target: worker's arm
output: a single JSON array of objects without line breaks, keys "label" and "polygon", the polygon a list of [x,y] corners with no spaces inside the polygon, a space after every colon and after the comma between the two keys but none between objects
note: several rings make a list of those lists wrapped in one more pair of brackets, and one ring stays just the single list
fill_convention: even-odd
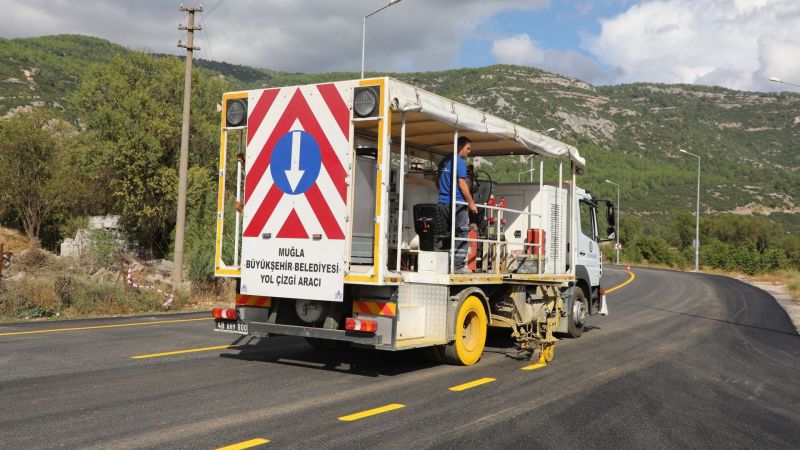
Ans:
[{"label": "worker's arm", "polygon": [[477,207],[474,201],[472,196],[467,182],[465,178],[458,178],[458,182],[459,188],[462,194],[466,201],[471,212],[476,213],[478,212]]}]

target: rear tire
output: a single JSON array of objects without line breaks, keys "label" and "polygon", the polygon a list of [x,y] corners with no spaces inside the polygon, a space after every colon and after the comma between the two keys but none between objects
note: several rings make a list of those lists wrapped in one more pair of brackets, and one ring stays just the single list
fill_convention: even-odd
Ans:
[{"label": "rear tire", "polygon": [[480,359],[485,345],[488,325],[487,317],[481,300],[475,296],[469,296],[460,305],[457,313],[455,327],[456,332],[455,341],[444,346],[443,358],[445,362],[457,365],[473,365]]},{"label": "rear tire", "polygon": [[567,336],[571,338],[577,338],[581,336],[584,328],[587,312],[587,301],[584,293],[581,288],[576,286],[572,288],[572,300],[569,311],[567,315],[568,321],[568,325]]}]

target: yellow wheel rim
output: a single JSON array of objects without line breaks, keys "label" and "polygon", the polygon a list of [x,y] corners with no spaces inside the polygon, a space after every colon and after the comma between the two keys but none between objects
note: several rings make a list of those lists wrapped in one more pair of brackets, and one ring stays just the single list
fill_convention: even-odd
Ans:
[{"label": "yellow wheel rim", "polygon": [[457,323],[457,328],[458,332],[455,342],[457,354],[460,362],[465,365],[471,365],[476,363],[481,357],[485,343],[487,331],[487,320],[485,311],[481,300],[474,296],[469,296],[462,304],[458,314]]}]

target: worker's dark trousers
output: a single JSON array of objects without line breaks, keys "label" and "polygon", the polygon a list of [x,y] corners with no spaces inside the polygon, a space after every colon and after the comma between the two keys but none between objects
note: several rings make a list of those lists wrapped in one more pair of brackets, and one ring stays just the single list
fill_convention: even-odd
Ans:
[{"label": "worker's dark trousers", "polygon": [[[455,227],[456,237],[464,239],[468,237],[469,225],[469,211],[467,205],[456,205],[456,220]],[[453,271],[456,271],[464,267],[468,251],[469,242],[465,241],[456,241],[455,244],[454,266]],[[446,214],[446,223],[449,225],[452,219],[450,215],[451,205],[449,204],[446,205],[440,204],[440,210]]]}]

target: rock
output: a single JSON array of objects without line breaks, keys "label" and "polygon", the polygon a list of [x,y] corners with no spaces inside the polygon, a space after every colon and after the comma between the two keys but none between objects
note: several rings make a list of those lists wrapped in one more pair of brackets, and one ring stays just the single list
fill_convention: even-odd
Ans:
[{"label": "rock", "polygon": [[172,273],[174,265],[173,266],[173,261],[164,259],[159,259],[148,261],[154,271],[157,271],[168,275]]},{"label": "rock", "polygon": [[8,281],[13,281],[15,282],[20,281],[24,279],[25,275],[23,272],[20,272],[16,274],[7,278]]}]

